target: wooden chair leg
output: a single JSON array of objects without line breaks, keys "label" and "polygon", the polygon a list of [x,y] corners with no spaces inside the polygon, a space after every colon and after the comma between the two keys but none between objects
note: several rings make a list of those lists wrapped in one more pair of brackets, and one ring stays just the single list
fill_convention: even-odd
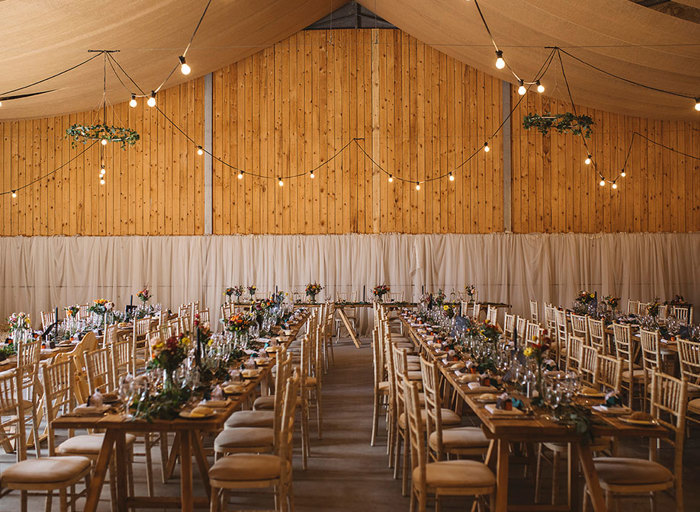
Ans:
[{"label": "wooden chair leg", "polygon": [[[26,491],[20,491],[20,506],[21,512],[27,512],[27,498],[28,492]],[[47,498],[48,500],[48,495]]]},{"label": "wooden chair leg", "polygon": [[[51,512],[52,508],[52,503],[53,491],[48,491],[47,494],[45,502],[45,512]],[[22,512],[26,511],[26,506],[22,507],[21,508]]]},{"label": "wooden chair leg", "polygon": [[378,427],[379,407],[379,401],[380,397],[377,390],[375,390],[373,404],[373,415],[371,437],[370,446],[374,446],[376,438],[376,432]]},{"label": "wooden chair leg", "polygon": [[536,464],[535,477],[535,489],[534,502],[538,504],[540,496],[540,488],[541,480],[540,482],[541,472],[541,468],[542,452],[543,448],[542,443],[538,443]]},{"label": "wooden chair leg", "polygon": [[60,505],[60,511],[63,512],[67,512],[68,508],[67,497],[67,488],[63,487],[65,488],[60,489],[59,493]]},{"label": "wooden chair leg", "polygon": [[552,480],[551,503],[552,505],[556,504],[558,489],[558,481],[559,459],[560,457],[559,452],[555,451],[553,452],[552,467]]},{"label": "wooden chair leg", "polygon": [[402,496],[407,496],[408,489],[409,463],[409,450],[410,450],[408,437],[408,433],[407,431],[404,440],[402,467]]}]

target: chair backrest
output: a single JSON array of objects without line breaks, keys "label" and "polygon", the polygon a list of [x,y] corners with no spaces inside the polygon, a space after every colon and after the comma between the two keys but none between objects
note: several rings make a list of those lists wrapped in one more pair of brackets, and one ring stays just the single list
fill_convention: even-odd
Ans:
[{"label": "chair backrest", "polygon": [[85,353],[85,366],[89,393],[92,394],[97,390],[103,393],[111,391],[116,388],[112,381],[111,357],[109,347],[104,347]]},{"label": "chair backrest", "polygon": [[682,378],[686,380],[690,383],[696,385],[700,384],[700,342],[691,341],[689,340],[679,339],[678,342],[680,367]]},{"label": "chair backrest", "polygon": [[538,341],[540,337],[541,333],[541,328],[539,324],[528,321],[526,329],[525,339],[527,343],[534,343]]},{"label": "chair backrest", "polygon": [[46,365],[42,367],[42,375],[45,392],[45,409],[47,418],[49,455],[53,457],[55,448],[55,441],[53,425],[53,421],[58,415],[69,413],[76,404],[76,400],[74,394],[74,387],[73,366],[71,360],[63,360]]},{"label": "chair backrest", "polygon": [[104,345],[109,345],[115,343],[117,340],[117,336],[118,328],[117,324],[113,324],[105,326],[104,335]]},{"label": "chair backrest", "polygon": [[[682,481],[683,460],[683,450],[685,438],[686,417],[688,398],[688,382],[661,372],[653,372],[651,380],[650,414],[662,425],[674,432],[673,439],[666,440],[674,446],[674,476],[677,480]],[[651,459],[656,460],[656,454],[652,454]]]},{"label": "chair backrest", "polygon": [[669,306],[664,304],[663,305],[659,305],[658,310],[657,318],[660,319],[665,319],[668,317],[669,313]]},{"label": "chair backrest", "polygon": [[638,301],[632,300],[628,300],[628,308],[627,310],[628,314],[632,314],[636,315],[639,314],[639,306],[640,302]]},{"label": "chair backrest", "polygon": [[138,340],[138,339],[143,340],[148,332],[150,331],[151,319],[149,318],[144,318],[140,319],[135,319],[134,322],[133,333],[134,337]]},{"label": "chair backrest", "polygon": [[112,376],[112,382],[115,387],[119,384],[121,378],[132,371],[131,357],[132,353],[131,348],[131,344],[129,340],[122,340],[108,345],[110,352]]},{"label": "chair backrest", "polygon": [[566,342],[568,338],[569,330],[565,310],[555,309],[556,334],[559,343],[561,344]]},{"label": "chair backrest", "polygon": [[617,356],[623,360],[623,371],[632,371],[634,360],[634,353],[632,345],[631,330],[631,326],[615,323],[613,323],[613,334]]},{"label": "chair backrest", "polygon": [[581,347],[581,359],[579,368],[579,372],[582,381],[588,384],[594,384],[596,379],[596,368],[598,352],[595,347],[583,344]]},{"label": "chair backrest", "polygon": [[202,309],[198,314],[199,314],[200,325],[209,324],[210,322],[210,315],[209,310],[207,307],[206,309]]},{"label": "chair backrest", "polygon": [[0,372],[0,410],[2,414],[0,418],[0,431],[2,435],[0,444],[8,454],[15,450],[17,462],[26,460],[26,446],[25,413],[22,399],[23,393],[22,387],[23,371],[19,367],[16,371]]},{"label": "chair backrest", "polygon": [[595,376],[595,384],[606,391],[613,391],[618,394],[621,390],[622,362],[620,358],[610,356],[598,353],[597,358]]},{"label": "chair backrest", "polygon": [[539,323],[538,304],[539,303],[535,300],[531,300],[529,301],[530,313],[530,318],[532,322]]},{"label": "chair backrest", "polygon": [[659,332],[640,329],[640,336],[641,352],[644,370],[646,371],[648,377],[653,372],[662,370],[662,364],[660,351]]},{"label": "chair backrest", "polygon": [[409,381],[406,377],[401,377],[403,394],[402,401],[405,405],[406,411],[406,426],[407,434],[410,440],[410,451],[411,465],[414,471],[410,473],[415,475],[415,469],[419,467],[418,474],[418,479],[414,483],[415,486],[425,492],[426,471],[427,455],[425,445],[425,439],[424,424],[421,417],[421,408],[419,402],[419,394],[417,384]]},{"label": "chair backrest", "polygon": [[[280,347],[276,354],[277,362],[277,370],[275,378],[274,413],[273,427],[276,433],[279,431],[280,421],[284,421],[283,416],[287,405],[285,401],[287,397],[285,393],[292,373],[292,355],[287,353],[285,347]],[[275,446],[279,443],[280,439],[275,439]],[[292,399],[296,401],[296,395]]]},{"label": "chair backrest", "polygon": [[570,316],[571,320],[571,326],[572,332],[575,336],[580,337],[587,341],[588,335],[588,329],[587,318],[586,316],[578,315],[572,313]]},{"label": "chair backrest", "polygon": [[393,369],[396,393],[395,397],[396,403],[396,417],[398,418],[405,410],[404,398],[403,379],[407,377],[406,349],[400,348],[396,346],[392,346]]},{"label": "chair backrest", "polygon": [[550,304],[545,304],[544,311],[544,315],[545,325],[548,330],[552,333],[556,333],[556,318],[555,313],[556,309]]},{"label": "chair backrest", "polygon": [[572,334],[570,334],[568,338],[567,343],[566,366],[567,370],[574,369],[579,369],[581,365],[582,355],[582,349],[585,343],[583,339]]},{"label": "chair backrest", "polygon": [[42,329],[45,330],[49,327],[48,326],[56,322],[56,314],[55,310],[47,312],[41,311],[40,316],[41,314]]},{"label": "chair backrest", "polygon": [[486,319],[493,325],[497,325],[497,321],[498,309],[494,306],[488,306],[487,311]]},{"label": "chair backrest", "polygon": [[515,325],[515,315],[506,312],[504,316],[504,334],[507,339],[512,339]]},{"label": "chair backrest", "polygon": [[372,332],[373,365],[374,386],[376,394],[379,387],[379,385],[384,379],[384,359],[382,355],[382,349],[380,339],[379,328],[375,327]]},{"label": "chair backrest", "polygon": [[589,343],[597,349],[601,353],[607,353],[605,341],[604,327],[602,319],[598,320],[587,316],[588,325]]},{"label": "chair backrest", "polygon": [[689,324],[689,316],[690,308],[685,306],[674,306],[672,309],[671,314],[679,321],[684,324]]},{"label": "chair backrest", "polygon": [[83,305],[79,305],[79,309],[77,315],[78,319],[81,320],[87,319],[90,315],[89,309],[88,311],[89,305],[87,304],[81,304]]},{"label": "chair backrest", "polygon": [[473,303],[472,316],[474,319],[478,319],[480,314],[481,306],[478,302]]},{"label": "chair backrest", "polygon": [[277,445],[277,455],[287,463],[282,463],[282,472],[287,474],[291,473],[293,450],[294,420],[297,403],[297,397],[299,393],[300,383],[300,376],[295,373],[285,381],[285,390],[282,392],[284,396],[283,402],[284,406],[279,425],[276,429],[275,435],[279,441]]},{"label": "chair backrest", "polygon": [[520,316],[516,317],[516,322],[517,332],[520,339],[527,338],[527,320],[523,317],[518,317]]},{"label": "chair backrest", "polygon": [[639,301],[637,314],[640,316],[644,316],[648,315],[648,308],[651,303],[640,302]]},{"label": "chair backrest", "polygon": [[442,429],[441,406],[440,398],[438,389],[439,383],[439,374],[438,369],[434,362],[429,362],[424,357],[420,357],[420,362],[422,374],[423,389],[425,398],[426,424],[426,435],[429,439],[431,435],[435,431],[437,439],[435,459],[439,461],[442,457]]},{"label": "chair backrest", "polygon": [[227,302],[221,305],[221,316],[224,321],[228,320],[232,313],[233,305],[229,302]]}]

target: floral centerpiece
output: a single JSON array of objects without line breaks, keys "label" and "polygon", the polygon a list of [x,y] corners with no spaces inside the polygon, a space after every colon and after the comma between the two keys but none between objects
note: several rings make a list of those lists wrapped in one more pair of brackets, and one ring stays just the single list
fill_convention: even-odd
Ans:
[{"label": "floral centerpiece", "polygon": [[536,388],[535,388],[537,395],[536,397],[538,405],[541,405],[543,401],[542,374],[543,365],[545,358],[548,354],[552,342],[548,335],[547,331],[545,331],[541,339],[535,338],[535,343],[528,343],[522,354],[531,359],[535,362]]},{"label": "floral centerpiece", "polygon": [[0,361],[3,361],[8,358],[16,354],[15,346],[13,342],[8,340],[8,341],[0,346]]},{"label": "floral centerpiece", "polygon": [[100,315],[104,315],[107,311],[111,311],[114,307],[114,303],[105,299],[95,299],[92,305],[89,306],[88,311]]},{"label": "floral centerpiece", "polygon": [[19,313],[14,313],[8,318],[8,322],[10,331],[13,335],[16,334],[18,335],[31,329],[31,324],[29,314],[22,312]]},{"label": "floral centerpiece", "polygon": [[145,288],[137,293],[137,297],[144,305],[150,300],[151,296],[149,290]]},{"label": "floral centerpiece", "polygon": [[682,295],[676,294],[673,299],[670,300],[665,302],[666,305],[677,306],[686,306],[689,304],[688,303]]},{"label": "floral centerpiece", "polygon": [[580,291],[573,304],[573,310],[576,314],[583,315],[588,314],[591,306],[595,304],[597,300],[596,297],[596,293],[583,290]]},{"label": "floral centerpiece", "polygon": [[78,313],[79,313],[80,307],[77,305],[72,305],[64,308],[66,315],[67,318],[76,318]]},{"label": "floral centerpiece", "polygon": [[374,287],[372,291],[373,295],[381,302],[383,300],[383,296],[390,292],[390,288],[388,285],[382,284]]},{"label": "floral centerpiece", "polygon": [[306,296],[310,298],[310,302],[315,303],[316,301],[316,295],[324,288],[320,284],[316,283],[311,283],[307,285],[305,290]]},{"label": "floral centerpiece", "polygon": [[659,312],[660,302],[659,298],[654,298],[652,302],[647,305],[647,311],[648,315],[654,318],[658,316]]},{"label": "floral centerpiece", "polygon": [[226,330],[235,334],[246,333],[252,324],[252,320],[249,314],[237,313],[230,316],[225,322],[224,327]]},{"label": "floral centerpiece", "polygon": [[451,319],[455,316],[455,312],[454,307],[446,304],[442,306],[446,317]]},{"label": "floral centerpiece", "polygon": [[182,333],[178,336],[170,336],[166,341],[160,340],[151,348],[152,357],[148,364],[149,369],[160,368],[165,371],[165,378],[163,387],[165,392],[171,391],[175,389],[174,380],[174,373],[187,357],[191,342],[190,337]]},{"label": "floral centerpiece", "polygon": [[446,299],[446,295],[442,289],[439,289],[437,294],[435,295],[434,300],[437,305],[441,307],[444,303]]},{"label": "floral centerpiece", "polygon": [[603,302],[609,307],[611,311],[613,311],[617,310],[620,301],[620,297],[617,297],[609,295],[604,297]]},{"label": "floral centerpiece", "polygon": [[244,287],[240,285],[233,287],[229,287],[225,289],[224,294],[228,297],[229,302],[234,294],[236,297],[236,302],[240,302],[240,297],[243,295],[244,291]]},{"label": "floral centerpiece", "polygon": [[250,300],[253,301],[255,298],[255,294],[257,290],[257,288],[255,285],[251,285],[247,287],[248,292],[250,296]]},{"label": "floral centerpiece", "polygon": [[471,301],[475,300],[476,293],[476,289],[475,285],[471,284],[465,287],[465,292],[469,299],[469,301]]}]

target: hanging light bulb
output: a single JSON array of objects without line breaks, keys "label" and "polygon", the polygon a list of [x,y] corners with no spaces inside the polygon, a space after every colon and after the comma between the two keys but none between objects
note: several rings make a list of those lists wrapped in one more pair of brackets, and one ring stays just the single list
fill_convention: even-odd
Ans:
[{"label": "hanging light bulb", "polygon": [[281,177],[278,177],[278,184],[281,188],[284,184],[284,183]]},{"label": "hanging light bulb", "polygon": [[154,108],[156,104],[156,100],[155,98],[156,94],[155,91],[152,91],[150,96],[147,101],[147,105],[152,108],[153,106]]},{"label": "hanging light bulb", "polygon": [[540,93],[540,94],[544,92],[545,90],[544,86],[541,84],[539,80],[536,81],[537,88],[537,92]]},{"label": "hanging light bulb", "polygon": [[15,198],[17,197],[17,194],[15,190],[12,190],[12,197]]},{"label": "hanging light bulb", "polygon": [[104,176],[106,174],[106,170],[103,166],[100,171],[100,177]]},{"label": "hanging light bulb", "polygon": [[415,189],[418,191],[419,191],[421,187],[420,188],[420,184],[421,183],[417,182],[416,183]]},{"label": "hanging light bulb", "polygon": [[388,180],[389,183],[393,183],[393,175],[389,175]]},{"label": "hanging light bulb", "polygon": [[489,152],[490,150],[490,148],[487,141],[486,143],[485,141],[484,146],[484,150],[485,152]]},{"label": "hanging light bulb", "polygon": [[449,179],[450,181],[454,181],[455,180],[454,176],[452,172],[450,172],[449,175]]},{"label": "hanging light bulb", "polygon": [[102,145],[105,146],[106,146],[108,142],[107,139],[102,139],[101,142]]},{"label": "hanging light bulb", "polygon": [[614,183],[613,181],[612,185],[612,189],[617,189],[618,187],[618,186],[615,181]]},{"label": "hanging light bulb", "polygon": [[183,75],[189,75],[191,71],[191,67],[187,64],[184,56],[180,56],[179,58],[180,64],[181,62],[180,70]]},{"label": "hanging light bulb", "polygon": [[501,50],[497,50],[496,53],[497,57],[496,62],[495,64],[497,69],[502,69],[504,68],[506,64],[502,56],[503,56],[503,52]]},{"label": "hanging light bulb", "polygon": [[237,176],[238,179],[241,180],[243,179],[243,173],[244,175],[243,171],[239,171],[238,175]]},{"label": "hanging light bulb", "polygon": [[603,178],[602,177],[599,183],[599,186],[604,187],[605,185],[605,179]]},{"label": "hanging light bulb", "polygon": [[527,89],[525,88],[523,80],[519,80],[519,87],[517,91],[520,96],[525,95],[527,91]]},{"label": "hanging light bulb", "polygon": [[129,102],[129,106],[132,108],[134,108],[137,106],[137,102],[136,97],[133,93]]},{"label": "hanging light bulb", "polygon": [[625,172],[624,168],[620,174],[620,176],[624,178],[625,176],[626,178],[626,170]]},{"label": "hanging light bulb", "polygon": [[0,100],[0,107],[2,107],[2,103]]},{"label": "hanging light bulb", "polygon": [[589,154],[585,160],[585,164],[588,165],[590,165],[592,161],[592,156]]},{"label": "hanging light bulb", "polygon": [[204,154],[204,150],[203,150],[202,146],[198,146],[197,153],[197,154],[201,156],[202,155]]},{"label": "hanging light bulb", "polygon": [[311,172],[310,170],[310,175],[309,175],[311,179],[314,179],[315,178],[315,174],[313,170]]},{"label": "hanging light bulb", "polygon": [[695,98],[695,107],[694,107],[696,111],[700,111],[700,98]]},{"label": "hanging light bulb", "polygon": [[100,185],[105,185],[106,181],[104,178],[101,178],[100,181]]}]

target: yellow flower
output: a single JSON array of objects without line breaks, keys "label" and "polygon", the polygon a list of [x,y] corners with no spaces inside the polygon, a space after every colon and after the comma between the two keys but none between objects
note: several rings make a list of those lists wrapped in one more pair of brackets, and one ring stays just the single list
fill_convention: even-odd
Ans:
[{"label": "yellow flower", "polygon": [[443,308],[446,312],[447,311],[449,310],[449,306],[448,305],[444,305]]},{"label": "yellow flower", "polygon": [[533,353],[533,349],[530,347],[526,347],[523,352],[523,353],[526,357],[530,357]]}]

